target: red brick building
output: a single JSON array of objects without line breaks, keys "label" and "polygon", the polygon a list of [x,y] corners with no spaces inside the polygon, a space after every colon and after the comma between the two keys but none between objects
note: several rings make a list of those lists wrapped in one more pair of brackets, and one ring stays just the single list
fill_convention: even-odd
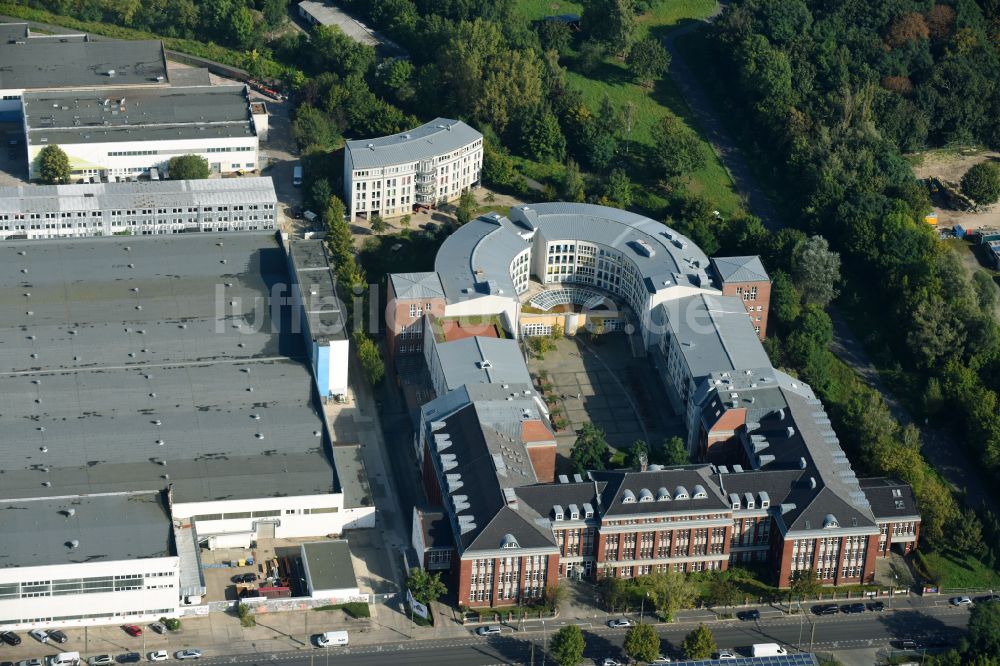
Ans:
[{"label": "red brick building", "polygon": [[437,273],[410,273],[390,274],[387,289],[387,308],[385,314],[387,345],[388,351],[393,360],[403,355],[423,353],[423,340],[424,314],[444,317],[445,307],[444,293]]},{"label": "red brick building", "polygon": [[771,287],[771,281],[758,256],[740,256],[738,257],[715,257],[711,261],[717,286],[725,296],[735,296],[742,299],[756,331],[762,341],[766,335]]}]

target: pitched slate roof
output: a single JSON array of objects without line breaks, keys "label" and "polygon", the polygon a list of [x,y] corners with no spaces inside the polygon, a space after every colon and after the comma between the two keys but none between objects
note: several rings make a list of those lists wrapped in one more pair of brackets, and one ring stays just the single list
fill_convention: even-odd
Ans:
[{"label": "pitched slate roof", "polygon": [[746,282],[771,281],[759,257],[760,256],[714,257],[711,261],[717,276],[722,283],[731,282]]},{"label": "pitched slate roof", "polygon": [[414,273],[395,273],[388,275],[397,299],[411,299],[444,298],[444,292],[437,272],[418,272]]},{"label": "pitched slate roof", "polygon": [[[648,513],[685,513],[724,510],[730,506],[711,477],[711,467],[707,465],[689,465],[662,469],[652,469],[644,472],[627,470],[597,471],[590,473],[592,479],[606,483],[601,495],[600,504],[602,515],[609,518]],[[703,498],[695,498],[696,486],[705,491]]]},{"label": "pitched slate roof", "polygon": [[861,479],[860,484],[870,502],[872,510],[877,520],[888,520],[919,515],[915,496],[912,487],[894,480],[880,477]]}]

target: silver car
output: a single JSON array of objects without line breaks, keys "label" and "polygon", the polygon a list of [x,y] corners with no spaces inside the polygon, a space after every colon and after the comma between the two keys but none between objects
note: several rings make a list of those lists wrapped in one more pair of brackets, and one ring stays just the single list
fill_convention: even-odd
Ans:
[{"label": "silver car", "polygon": [[190,648],[188,649],[182,650],[175,653],[175,658],[179,660],[198,659],[202,657],[202,652],[200,649]]},{"label": "silver car", "polygon": [[91,666],[109,666],[116,663],[113,656],[109,654],[102,654],[93,656],[87,659],[87,663]]}]

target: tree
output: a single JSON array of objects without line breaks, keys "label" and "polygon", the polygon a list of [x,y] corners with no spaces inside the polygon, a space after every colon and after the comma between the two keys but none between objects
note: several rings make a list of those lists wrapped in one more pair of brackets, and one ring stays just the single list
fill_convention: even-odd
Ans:
[{"label": "tree", "polygon": [[328,179],[324,178],[315,178],[308,186],[305,202],[308,210],[322,212],[327,208],[329,200],[333,195],[333,189]]},{"label": "tree", "polygon": [[173,156],[169,161],[167,170],[170,178],[176,180],[208,179],[210,172],[208,162],[205,158],[194,154]]},{"label": "tree", "polygon": [[792,581],[789,591],[790,596],[798,597],[800,600],[809,597],[816,597],[822,589],[822,585],[817,578],[816,571],[810,568],[796,572]]},{"label": "tree", "polygon": [[514,163],[504,147],[486,139],[484,143],[483,178],[486,183],[498,186],[509,186],[514,182],[515,174]]},{"label": "tree", "polygon": [[286,0],[264,0],[263,4],[262,13],[265,24],[273,30],[282,26],[287,19],[287,4]]},{"label": "tree", "polygon": [[624,580],[616,577],[606,568],[598,582],[601,598],[605,606],[606,610],[613,611],[616,609],[624,607],[627,602],[628,595]]},{"label": "tree", "polygon": [[653,128],[654,151],[652,157],[655,167],[661,171],[665,180],[670,181],[678,180],[703,167],[706,163],[705,153],[699,138],[674,115],[666,115]]},{"label": "tree", "polygon": [[738,589],[732,581],[726,579],[716,578],[710,585],[708,593],[708,602],[714,607],[719,607],[728,608],[737,604],[740,599],[740,594]]},{"label": "tree", "polygon": [[606,183],[604,193],[601,204],[625,209],[632,205],[632,184],[628,177],[622,169],[614,169],[611,173]]},{"label": "tree", "polygon": [[628,465],[630,468],[641,469],[643,465],[649,463],[649,446],[644,440],[636,440],[629,449],[628,456]]},{"label": "tree", "polygon": [[687,659],[709,659],[717,649],[717,646],[711,631],[702,623],[697,628],[693,630],[685,636],[681,646]]},{"label": "tree", "polygon": [[367,379],[373,386],[381,382],[385,374],[385,366],[380,352],[377,345],[360,329],[356,329],[353,334],[353,338],[361,365]]},{"label": "tree", "polygon": [[522,147],[528,155],[537,161],[561,161],[565,158],[566,148],[566,140],[562,133],[558,120],[548,108],[537,108],[524,111],[521,120],[521,139]]},{"label": "tree", "polygon": [[547,51],[553,50],[561,55],[565,54],[568,50],[572,40],[572,34],[569,25],[563,21],[555,20],[542,20],[537,27],[537,31],[542,48]]},{"label": "tree", "polygon": [[637,27],[637,18],[633,0],[592,0],[586,4],[582,18],[582,27],[587,36],[607,44],[615,54],[623,55],[627,52]]},{"label": "tree", "polygon": [[694,582],[690,581],[683,573],[672,571],[652,574],[647,577],[656,608],[663,614],[666,620],[670,621],[678,610],[691,607],[698,594],[698,589]]},{"label": "tree", "polygon": [[825,309],[838,293],[836,286],[840,281],[840,254],[830,250],[827,240],[821,236],[815,234],[798,246],[792,257],[792,275],[806,302],[816,304]]},{"label": "tree", "polygon": [[576,62],[577,69],[587,75],[593,75],[603,63],[606,51],[605,44],[595,39],[587,39],[579,46]]},{"label": "tree", "polygon": [[42,182],[46,184],[60,184],[69,182],[71,175],[71,170],[69,160],[67,155],[58,145],[49,145],[42,148],[38,157],[40,166],[39,175]]},{"label": "tree", "polygon": [[777,269],[772,276],[771,301],[771,312],[778,324],[787,330],[799,316],[801,312],[801,295],[786,272]]},{"label": "tree", "polygon": [[592,423],[588,422],[583,424],[577,439],[572,448],[570,457],[576,473],[582,473],[588,470],[602,470],[606,468],[606,463],[610,450],[603,430]]},{"label": "tree", "polygon": [[[334,224],[344,221],[346,207],[340,198],[331,195],[327,197],[326,207],[323,215],[323,219],[326,224],[329,231]],[[348,237],[345,245],[339,250],[344,253],[349,253],[352,245],[350,237]]]},{"label": "tree", "polygon": [[381,215],[376,215],[370,220],[370,225],[373,232],[377,235],[379,235],[383,233],[387,230],[388,226],[386,222]]},{"label": "tree", "polygon": [[650,662],[658,658],[660,653],[660,638],[655,628],[650,624],[639,624],[629,628],[624,641],[624,650],[629,657],[639,662]]},{"label": "tree", "polygon": [[582,662],[585,645],[585,639],[579,626],[571,624],[562,627],[559,631],[554,634],[549,645],[549,654],[559,666],[577,666]]},{"label": "tree", "polygon": [[403,229],[408,231],[411,225],[412,217],[409,213],[400,217],[400,224]]},{"label": "tree", "polygon": [[229,17],[228,26],[228,30],[231,41],[241,49],[246,49],[252,45],[257,32],[253,14],[245,5],[235,6]]},{"label": "tree", "polygon": [[583,177],[580,173],[580,166],[571,159],[566,161],[566,169],[561,183],[562,197],[564,201],[572,201],[581,202],[587,199]]},{"label": "tree", "polygon": [[661,77],[668,70],[670,63],[670,56],[659,40],[652,37],[648,37],[633,44],[629,51],[626,62],[635,79],[644,86],[651,87],[653,82]]},{"label": "tree", "polygon": [[359,44],[345,34],[337,25],[319,25],[312,28],[309,52],[315,72],[333,71],[345,78],[352,76],[364,76],[376,60],[374,48],[370,46]]},{"label": "tree", "polygon": [[333,149],[339,142],[339,137],[332,121],[325,113],[307,104],[303,104],[297,109],[295,117],[292,123],[292,135],[301,150],[316,149],[325,151]]},{"label": "tree", "polygon": [[982,603],[974,606],[970,615],[968,626],[968,635],[970,651],[974,654],[986,656],[995,656],[1000,655],[1000,603]]},{"label": "tree", "polygon": [[1000,165],[992,162],[982,162],[971,167],[963,176],[960,183],[961,191],[979,206],[991,205],[1000,199]]},{"label": "tree", "polygon": [[691,463],[687,447],[683,439],[678,436],[673,436],[662,441],[661,446],[662,453],[661,458],[664,465],[683,465]]},{"label": "tree", "polygon": [[419,567],[415,567],[410,570],[407,582],[407,587],[418,602],[428,606],[447,593],[447,586],[441,579],[441,573],[437,572],[432,574]]},{"label": "tree", "polygon": [[459,225],[464,225],[470,221],[474,210],[478,203],[474,195],[471,190],[465,190],[461,196],[456,211],[456,217]]}]

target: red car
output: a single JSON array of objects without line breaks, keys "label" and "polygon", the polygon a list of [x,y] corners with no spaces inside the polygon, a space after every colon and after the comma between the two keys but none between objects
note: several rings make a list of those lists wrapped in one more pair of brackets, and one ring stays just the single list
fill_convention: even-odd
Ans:
[{"label": "red car", "polygon": [[142,630],[139,626],[135,625],[124,625],[123,628],[124,631],[131,636],[136,637],[140,636],[142,634]]}]

